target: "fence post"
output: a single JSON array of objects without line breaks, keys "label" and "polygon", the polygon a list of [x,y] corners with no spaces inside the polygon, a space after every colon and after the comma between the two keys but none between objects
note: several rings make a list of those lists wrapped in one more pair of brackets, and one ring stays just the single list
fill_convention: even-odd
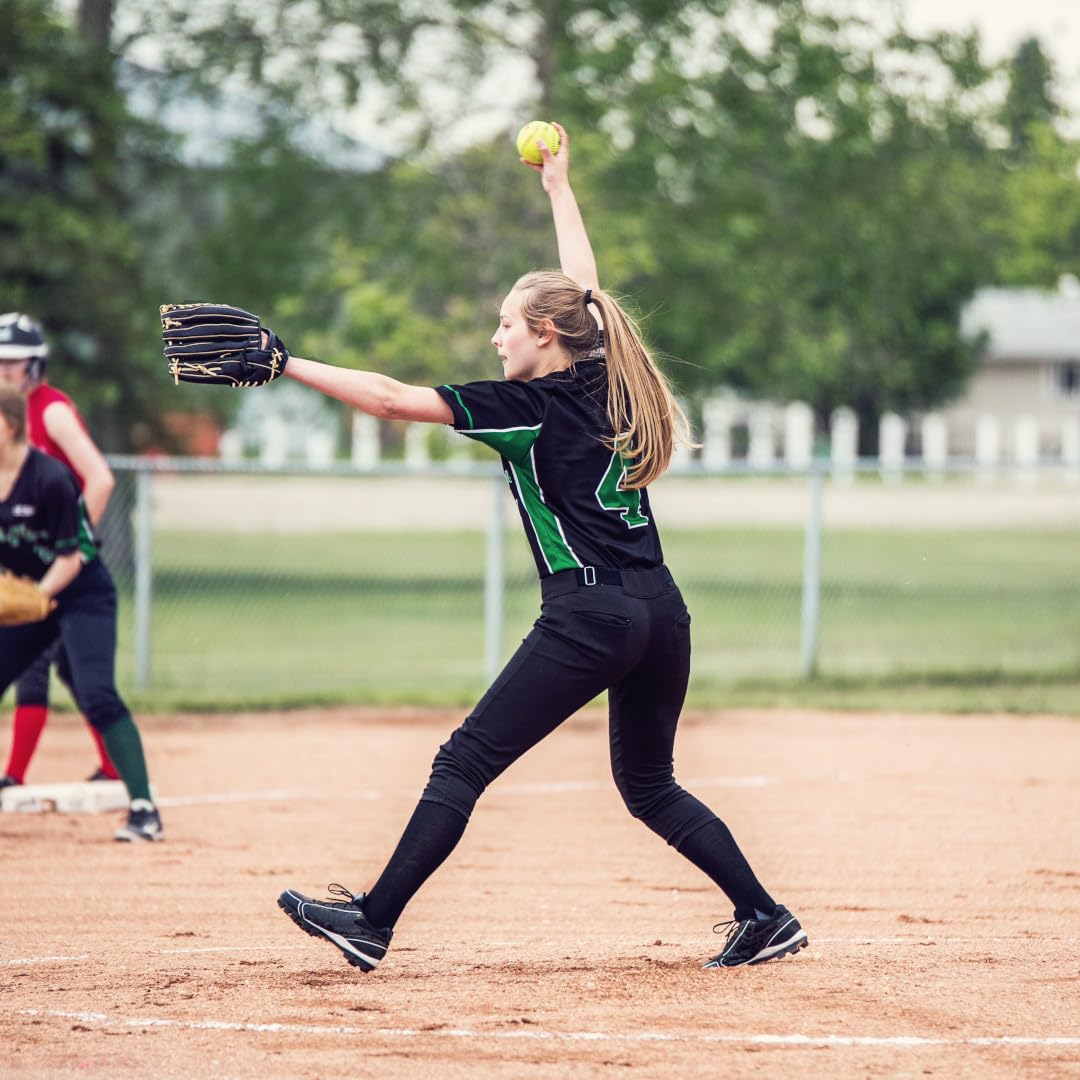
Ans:
[{"label": "fence post", "polygon": [[786,406],[784,412],[784,460],[788,467],[794,469],[804,469],[811,465],[814,451],[814,418],[812,408],[804,402],[794,400]]},{"label": "fence post", "polygon": [[495,474],[491,487],[492,495],[486,551],[484,597],[485,675],[489,683],[493,681],[501,666],[502,652],[505,576],[504,478],[501,471]]},{"label": "fence post", "polygon": [[854,480],[858,455],[858,421],[855,412],[846,405],[834,409],[830,418],[830,449],[833,477],[838,482],[850,482]]},{"label": "fence post", "polygon": [[379,426],[376,417],[357,411],[352,414],[351,445],[351,459],[353,467],[359,470],[373,470],[379,463],[381,450],[379,440]]},{"label": "fence post", "polygon": [[907,432],[907,422],[898,413],[886,412],[881,416],[879,426],[879,455],[882,479],[889,483],[899,481],[903,476],[903,467],[905,459],[905,444]]},{"label": "fence post", "polygon": [[134,576],[134,685],[139,689],[148,688],[150,681],[152,594],[152,471],[148,468],[137,468],[135,479],[134,535],[134,553],[135,557]]},{"label": "fence post", "polygon": [[801,669],[803,677],[810,678],[817,672],[820,615],[823,475],[820,467],[814,463],[809,474],[810,502],[804,540],[804,554],[801,621]]},{"label": "fence post", "polygon": [[923,417],[921,426],[922,456],[927,474],[935,478],[941,478],[944,474],[948,459],[948,431],[946,421],[941,413],[928,413]]}]

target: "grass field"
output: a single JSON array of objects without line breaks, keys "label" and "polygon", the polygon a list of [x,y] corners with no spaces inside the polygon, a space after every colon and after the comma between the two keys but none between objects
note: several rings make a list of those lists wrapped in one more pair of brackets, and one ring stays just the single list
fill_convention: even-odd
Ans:
[{"label": "grass field", "polygon": [[[665,549],[694,617],[694,671],[690,699],[696,705],[805,703],[829,706],[1078,712],[1080,699],[1080,538],[1074,529],[963,531],[832,530],[825,536],[818,676],[811,681],[800,677],[800,622],[803,538],[796,528],[667,531]],[[271,706],[342,702],[469,704],[483,688],[483,607],[484,535],[477,533],[337,533],[314,536],[162,531],[155,535],[151,687],[133,691],[132,600],[123,580],[119,679],[132,701],[141,708]],[[504,654],[508,656],[535,618],[539,596],[530,557],[520,534],[508,533]]]}]

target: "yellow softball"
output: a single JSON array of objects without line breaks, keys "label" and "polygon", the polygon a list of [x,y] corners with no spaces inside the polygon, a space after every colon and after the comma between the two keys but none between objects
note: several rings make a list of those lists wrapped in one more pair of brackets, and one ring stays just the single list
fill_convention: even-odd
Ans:
[{"label": "yellow softball", "polygon": [[532,121],[521,128],[516,137],[516,145],[519,155],[526,161],[533,164],[541,164],[543,159],[536,142],[539,138],[546,144],[553,155],[559,151],[560,140],[558,132],[550,123],[543,121]]}]

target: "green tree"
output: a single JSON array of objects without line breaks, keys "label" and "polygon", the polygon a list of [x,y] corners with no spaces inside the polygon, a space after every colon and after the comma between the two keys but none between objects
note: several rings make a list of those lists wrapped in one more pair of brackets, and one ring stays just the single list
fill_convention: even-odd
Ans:
[{"label": "green tree", "polygon": [[[855,19],[818,15],[801,0],[770,0],[734,8],[725,0],[694,0],[679,6],[650,0],[450,0],[422,5],[356,0],[314,5],[121,0],[119,9],[170,41],[167,64],[193,88],[248,87],[280,121],[245,140],[206,193],[204,227],[176,240],[178,276],[229,287],[231,296],[266,301],[297,327],[320,327],[319,347],[358,355],[371,348],[398,375],[420,363],[430,376],[462,352],[483,372],[489,313],[520,270],[555,261],[549,221],[533,175],[516,166],[506,132],[478,146],[451,144],[448,123],[490,107],[492,72],[510,72],[496,89],[504,101],[533,102],[521,111],[562,118],[574,136],[576,176],[607,282],[642,307],[650,337],[677,360],[673,373],[684,390],[705,393],[722,382],[775,398],[802,396],[823,415],[839,403],[855,405],[871,438],[881,410],[930,408],[959,391],[973,363],[972,345],[959,334],[959,311],[978,285],[993,282],[1001,245],[1002,157],[986,139],[994,119],[977,37],[942,34],[923,40],[899,30],[886,40]],[[303,130],[305,113],[358,102],[393,125],[402,157],[351,185],[330,186],[283,167]],[[1030,116],[1040,95],[1014,89],[1010,116]],[[1016,71],[1039,74],[1034,52]],[[409,335],[427,357],[407,358]],[[311,212],[316,193],[325,209],[321,220]]]},{"label": "green tree", "polygon": [[140,162],[152,154],[152,130],[133,119],[113,83],[111,54],[54,15],[50,5],[30,0],[11,0],[0,8],[0,38],[4,43],[3,76],[0,81],[0,285],[6,309],[27,309],[41,319],[49,332],[56,380],[75,395],[100,441],[110,449],[125,445],[130,424],[148,411],[155,391],[146,369],[132,362],[139,349],[142,302],[138,243],[129,218],[128,185]]},{"label": "green tree", "polygon": [[1033,37],[1022,42],[1008,65],[1008,91],[1000,113],[1000,121],[1009,135],[1009,155],[1012,160],[1023,160],[1032,153],[1036,129],[1052,126],[1063,112],[1054,92],[1055,73],[1052,61],[1045,53],[1039,40]]},{"label": "green tree", "polygon": [[1000,285],[1054,287],[1063,274],[1080,275],[1080,143],[1063,135],[1052,126],[1033,124],[1026,129],[1028,142],[1024,160],[1006,170],[1003,179],[1003,197],[999,213],[992,223],[997,242],[995,257],[996,280]]},{"label": "green tree", "polygon": [[[487,377],[498,371],[489,339],[494,330],[500,302],[517,277],[534,267],[551,265],[556,259],[552,229],[544,216],[535,174],[524,171],[502,141],[495,145],[477,147],[432,169],[402,161],[354,181],[357,206],[347,231],[329,242],[307,288],[285,303],[287,318],[295,311],[297,339],[328,360],[355,366],[369,365],[403,379],[424,382]],[[321,308],[312,330],[313,304]],[[519,230],[506,224],[521,221]]]},{"label": "green tree", "polygon": [[769,397],[807,399],[822,417],[838,404],[852,404],[860,416],[865,452],[873,449],[879,413],[932,406],[958,392],[973,364],[973,348],[959,333],[959,312],[977,285],[989,279],[992,244],[983,222],[995,205],[997,172],[973,103],[989,77],[974,40],[944,36],[927,42],[899,35],[890,43],[892,64],[935,68],[944,91],[933,97],[912,89],[901,90],[881,73],[882,46],[869,51],[849,43],[838,22],[812,17],[797,3],[775,5],[770,37],[749,49],[732,29],[717,21],[701,71],[689,78],[679,37],[625,44],[598,58],[599,74],[583,80],[583,95],[617,101],[631,145],[605,164],[600,184],[618,214],[629,215],[641,206],[663,242],[653,247],[656,264],[632,285],[662,291],[664,307],[656,334],[668,351],[690,362],[682,381],[706,389],[721,382]]},{"label": "green tree", "polygon": [[1001,285],[1054,287],[1062,273],[1080,274],[1080,143],[1063,132],[1058,122],[1065,117],[1055,93],[1055,72],[1037,38],[1023,42],[1008,66],[1009,88],[998,119],[1008,138],[1002,178],[1002,203],[991,225],[997,241],[995,262],[996,278]]}]

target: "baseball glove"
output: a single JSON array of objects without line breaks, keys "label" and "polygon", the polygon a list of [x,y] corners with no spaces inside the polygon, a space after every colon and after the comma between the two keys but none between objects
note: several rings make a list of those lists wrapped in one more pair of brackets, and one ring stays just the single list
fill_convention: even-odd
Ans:
[{"label": "baseball glove", "polygon": [[56,601],[42,592],[37,583],[28,578],[17,576],[10,572],[4,572],[0,577],[0,626],[11,626],[42,621],[56,606]]},{"label": "baseball glove", "polygon": [[162,305],[160,309],[165,356],[169,362],[169,371],[177,384],[181,381],[217,384],[240,388],[262,385],[279,377],[284,371],[289,355],[287,348],[271,330],[263,328],[257,315],[232,305],[199,304]]}]

